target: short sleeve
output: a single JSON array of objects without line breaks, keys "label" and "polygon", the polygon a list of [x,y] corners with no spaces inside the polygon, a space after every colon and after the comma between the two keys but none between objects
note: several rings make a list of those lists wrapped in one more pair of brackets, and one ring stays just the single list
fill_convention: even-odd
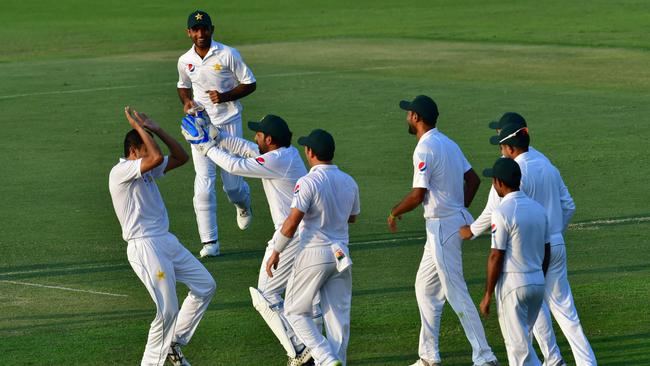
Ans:
[{"label": "short sleeve", "polygon": [[465,156],[463,154],[462,158],[463,162],[463,172],[468,172],[468,171],[473,168]]},{"label": "short sleeve", "polygon": [[351,215],[359,215],[360,213],[360,198],[358,186],[357,184],[354,184],[354,199],[351,211]]},{"label": "short sleeve", "polygon": [[428,179],[429,171],[431,168],[429,159],[427,159],[428,155],[424,152],[418,151],[417,148],[413,155],[413,167],[414,171],[413,176],[413,181],[412,188],[429,188],[428,183]]},{"label": "short sleeve", "polygon": [[190,89],[192,88],[192,84],[191,80],[187,74],[185,70],[185,64],[181,62],[179,58],[177,65],[178,72],[179,78],[177,85],[177,88],[184,89]]},{"label": "short sleeve", "polygon": [[299,210],[304,213],[308,212],[308,211],[312,204],[313,198],[314,193],[309,184],[309,182],[302,178],[297,181],[297,182],[294,188],[294,192],[292,201],[291,208],[295,208]]},{"label": "short sleeve", "polygon": [[501,212],[497,210],[498,211],[493,211],[492,217],[491,232],[491,248],[500,250],[505,251],[507,247],[508,238],[508,234],[505,221]]},{"label": "short sleeve", "polygon": [[150,173],[154,179],[157,179],[163,177],[164,175],[165,170],[168,164],[168,156],[164,156],[163,162],[150,171]]},{"label": "short sleeve", "polygon": [[111,183],[116,184],[121,184],[130,182],[141,177],[141,172],[140,170],[142,159],[135,160],[123,160],[115,166],[112,170],[110,174],[110,179]]},{"label": "short sleeve", "polygon": [[251,84],[257,82],[252,72],[244,62],[241,57],[239,53],[236,49],[232,48],[231,51],[231,69],[235,77],[239,82],[241,84]]}]

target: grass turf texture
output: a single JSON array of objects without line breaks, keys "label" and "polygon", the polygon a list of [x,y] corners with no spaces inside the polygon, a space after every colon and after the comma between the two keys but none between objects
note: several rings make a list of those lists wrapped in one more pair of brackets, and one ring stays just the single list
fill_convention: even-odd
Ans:
[{"label": "grass turf texture", "polygon": [[[650,61],[645,2],[545,2],[493,2],[479,7],[469,2],[416,2],[399,6],[377,2],[311,4],[248,2],[226,4],[165,2],[153,5],[125,2],[91,4],[68,0],[43,6],[42,2],[9,0],[2,11],[0,79],[3,138],[0,226],[0,280],[54,285],[128,295],[120,297],[46,289],[0,282],[0,353],[5,364],[137,364],[155,311],[146,291],[128,265],[107,188],[107,174],[121,153],[121,141],[128,128],[121,109],[128,104],[148,113],[179,139],[180,105],[175,94],[176,58],[191,45],[182,32],[186,14],[198,6],[213,14],[218,40],[237,47],[258,78],[258,91],[243,101],[245,121],[273,113],[286,117],[296,137],[320,126],[333,132],[337,142],[336,162],[358,180],[362,197],[362,217],[351,229],[352,242],[405,238],[397,242],[351,246],[354,265],[352,324],[349,365],[406,365],[416,359],[419,322],[413,284],[422,249],[423,227],[421,209],[404,217],[398,235],[388,235],[384,224],[388,209],[408,191],[412,171],[410,159],[415,140],[409,135],[397,101],[423,93],[433,96],[441,111],[439,128],[458,142],[477,171],[492,164],[498,153],[488,142],[487,122],[505,111],[518,111],[528,119],[535,147],[547,154],[560,169],[578,207],[574,222],[650,215],[646,185],[648,159],[641,146],[648,140],[642,124],[649,114]],[[650,321],[647,310],[649,262],[646,233],[650,223],[570,230],[567,235],[570,279],[583,326],[602,365],[644,365],[650,363]],[[250,179],[256,220],[246,233],[236,229],[234,210],[219,191],[219,218],[223,257],[203,262],[218,281],[219,291],[185,354],[195,364],[242,365],[254,363],[282,364],[282,349],[250,304],[247,287],[255,284],[266,239],[271,237],[272,227],[260,182]],[[199,249],[191,200],[193,171],[190,163],[159,182],[170,216],[172,230],[195,254]],[[442,356],[446,365],[470,364],[471,352],[455,314],[447,307],[441,329]],[[465,275],[476,303],[482,294],[489,240],[481,239],[464,245]],[[495,314],[484,322],[490,343],[502,362],[507,361]],[[484,180],[471,211],[477,215],[485,202],[490,181]],[[563,356],[572,363],[570,348],[556,327]]]}]

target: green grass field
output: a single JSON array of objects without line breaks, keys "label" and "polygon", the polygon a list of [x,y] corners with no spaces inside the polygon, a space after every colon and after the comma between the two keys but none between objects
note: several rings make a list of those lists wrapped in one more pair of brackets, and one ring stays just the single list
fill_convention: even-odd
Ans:
[{"label": "green grass field", "polygon": [[[350,230],[354,263],[352,326],[348,357],[350,365],[408,365],[417,358],[419,319],[413,286],[423,244],[424,224],[420,209],[404,217],[398,234],[390,235],[384,222],[389,210],[409,189],[414,138],[406,133],[405,117],[396,102],[425,93],[437,100],[441,113],[438,128],[458,142],[477,172],[492,164],[498,153],[488,142],[487,122],[507,111],[516,111],[527,117],[534,145],[558,165],[578,207],[573,226],[566,235],[570,281],[583,326],[601,365],[650,365],[650,318],[647,299],[650,292],[649,207],[647,139],[650,110],[650,45],[647,1],[546,1],[415,1],[401,4],[385,1],[330,1],[146,2],[122,1],[107,2],[4,0],[0,17],[0,103],[3,153],[0,162],[0,361],[6,365],[97,365],[138,364],[155,307],[130,267],[108,192],[108,172],[120,156],[123,135],[129,128],[121,112],[126,104],[146,112],[180,139],[178,125],[182,112],[175,90],[177,57],[191,46],[183,31],[187,14],[198,7],[209,12],[216,24],[216,39],[238,48],[258,79],[258,90],[243,101],[245,121],[271,113],[285,117],[297,137],[319,126],[332,132],[337,142],[336,163],[356,178],[361,190],[362,216]],[[237,230],[233,210],[220,190],[218,212],[223,256],[203,262],[218,281],[218,292],[185,354],[194,365],[281,365],[285,361],[281,347],[250,304],[247,287],[255,285],[263,251],[273,229],[260,181],[250,180],[256,219],[247,232]],[[159,182],[170,216],[172,230],[194,254],[200,249],[192,205],[193,169],[190,163]],[[471,350],[452,308],[446,308],[441,331],[441,350],[445,366],[471,365]],[[464,271],[473,299],[478,303],[483,290],[489,241],[485,238],[464,244]],[[503,364],[507,360],[495,313],[484,322],[490,344]],[[487,198],[489,181],[485,179],[470,211],[478,216]],[[569,345],[556,327],[562,355],[573,365]],[[75,292],[56,287],[98,292]],[[188,291],[179,285],[180,297]]]}]

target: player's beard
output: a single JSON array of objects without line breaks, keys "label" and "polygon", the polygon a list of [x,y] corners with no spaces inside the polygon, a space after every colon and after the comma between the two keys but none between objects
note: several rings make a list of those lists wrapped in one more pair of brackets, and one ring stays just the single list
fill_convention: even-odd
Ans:
[{"label": "player's beard", "polygon": [[409,134],[414,135],[416,135],[417,132],[413,126],[409,124],[408,126],[408,130]]}]

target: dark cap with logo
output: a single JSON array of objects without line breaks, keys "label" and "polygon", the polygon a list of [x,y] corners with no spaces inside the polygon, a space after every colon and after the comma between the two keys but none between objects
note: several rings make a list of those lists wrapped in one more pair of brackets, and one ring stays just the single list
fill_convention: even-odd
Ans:
[{"label": "dark cap with logo", "polygon": [[261,132],[265,134],[265,135],[269,135],[273,138],[282,141],[291,139],[292,133],[289,129],[288,125],[281,117],[274,115],[269,114],[264,117],[260,122],[252,121],[248,122],[248,126],[250,130],[257,132]]},{"label": "dark cap with logo", "polygon": [[513,159],[507,158],[500,158],[494,163],[493,168],[483,170],[483,176],[497,178],[504,182],[508,187],[513,188],[519,188],[521,179],[521,171],[519,165]]},{"label": "dark cap with logo", "polygon": [[331,134],[324,130],[320,129],[315,129],[307,136],[300,137],[298,140],[298,144],[309,147],[316,155],[319,160],[324,161],[328,161],[333,159],[335,148],[334,140]]},{"label": "dark cap with logo", "polygon": [[210,16],[206,12],[199,10],[193,12],[188,16],[187,29],[201,26],[211,28],[212,24]]},{"label": "dark cap with logo", "polygon": [[438,109],[436,104],[430,97],[423,95],[419,95],[412,100],[414,101],[408,101],[404,100],[400,101],[399,105],[401,109],[415,112],[426,121],[431,123],[435,123],[439,114]]},{"label": "dark cap with logo", "polygon": [[510,124],[514,124],[520,127],[527,127],[527,124],[523,116],[517,113],[513,112],[505,112],[502,116],[498,121],[493,121],[488,124],[488,127],[492,129],[501,129],[505,126]]},{"label": "dark cap with logo", "polygon": [[530,137],[528,133],[528,128],[517,124],[508,124],[501,128],[498,135],[490,137],[490,143],[494,145],[506,145],[518,147],[528,147],[530,143]]}]

